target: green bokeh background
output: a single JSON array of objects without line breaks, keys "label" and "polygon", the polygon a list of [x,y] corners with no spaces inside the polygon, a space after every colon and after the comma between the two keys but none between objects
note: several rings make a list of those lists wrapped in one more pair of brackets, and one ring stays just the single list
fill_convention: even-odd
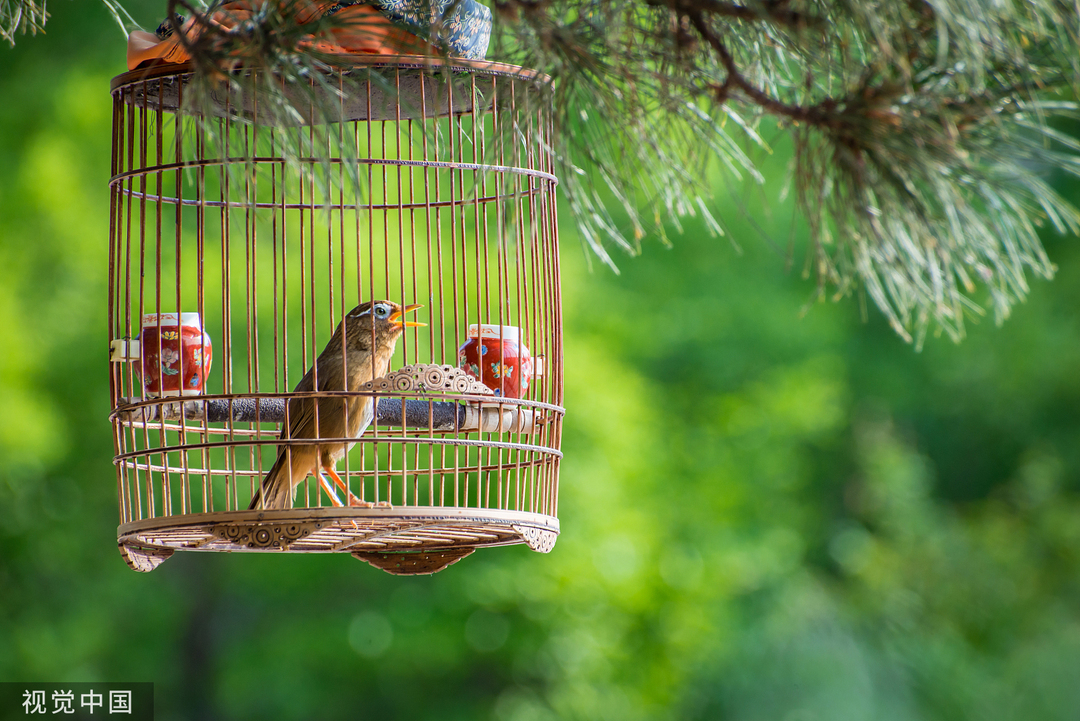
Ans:
[{"label": "green bokeh background", "polygon": [[[900,342],[873,308],[863,311],[857,298],[807,306],[814,288],[800,276],[802,240],[779,182],[789,158],[786,144],[761,159],[769,184],[721,190],[715,207],[730,235],[714,239],[693,219],[671,249],[647,238],[643,258],[622,260],[620,277],[589,263],[564,212],[563,247],[567,385],[560,541],[547,557],[520,547],[482,551],[435,577],[396,578],[344,556],[179,554],[150,575],[130,572],[115,551],[116,493],[108,412],[106,331],[110,77],[124,70],[122,37],[98,1],[53,0],[48,32],[0,55],[0,681],[153,681],[159,719],[589,719],[719,719],[765,721],[1076,719],[1080,705],[1080,259],[1075,239],[1044,238],[1061,272],[1053,283],[1039,282],[1003,328],[974,323],[962,345],[931,337],[921,354]],[[146,26],[164,11],[159,0],[128,3]],[[1066,196],[1080,197],[1080,188],[1057,181]]]}]

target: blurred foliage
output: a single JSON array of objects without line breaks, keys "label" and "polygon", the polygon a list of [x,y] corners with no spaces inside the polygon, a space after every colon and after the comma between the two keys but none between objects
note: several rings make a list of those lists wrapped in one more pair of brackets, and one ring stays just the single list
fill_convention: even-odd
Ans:
[{"label": "blurred foliage", "polygon": [[[0,398],[0,680],[154,681],[160,719],[358,718],[523,721],[547,719],[731,719],[741,721],[909,719],[1073,719],[1080,704],[1080,426],[1080,251],[1072,244],[1047,238],[1060,281],[1038,286],[1004,329],[976,326],[962,347],[935,338],[914,355],[876,314],[863,321],[854,305],[815,304],[798,313],[814,284],[781,271],[785,258],[760,238],[809,241],[771,185],[736,192],[722,214],[734,245],[691,224],[673,249],[645,242],[643,260],[624,263],[622,276],[590,272],[572,233],[564,234],[568,414],[560,505],[563,536],[548,557],[520,548],[483,550],[433,578],[392,578],[348,557],[179,554],[148,576],[128,571],[114,549],[117,516],[105,363],[110,76],[121,71],[123,52],[107,12],[97,3],[58,3],[46,35],[0,56]],[[761,172],[779,176],[793,149],[778,141]],[[1075,199],[1080,187],[1059,178],[1058,192]]]}]

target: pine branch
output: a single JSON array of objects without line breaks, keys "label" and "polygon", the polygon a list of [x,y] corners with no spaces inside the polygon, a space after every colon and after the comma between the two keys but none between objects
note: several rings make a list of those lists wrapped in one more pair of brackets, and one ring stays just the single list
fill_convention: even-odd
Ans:
[{"label": "pine branch", "polygon": [[[1046,184],[1050,172],[1080,172],[1080,143],[1051,125],[1056,117],[1074,117],[1078,109],[1060,100],[1080,91],[1080,12],[1059,0],[1009,0],[991,5],[949,0],[872,3],[853,0],[493,0],[498,24],[490,57],[536,69],[555,78],[556,133],[553,149],[562,168],[562,189],[586,241],[600,259],[615,268],[610,246],[636,253],[643,238],[654,235],[664,241],[683,216],[702,213],[714,233],[723,227],[708,211],[717,167],[731,181],[764,181],[745,148],[767,148],[758,129],[765,120],[791,132],[796,151],[791,178],[811,233],[805,267],[817,278],[820,294],[839,297],[855,291],[869,295],[903,337],[918,342],[931,328],[962,338],[965,320],[989,305],[1000,322],[1028,292],[1028,276],[1049,277],[1054,270],[1039,240],[1040,225],[1075,234],[1080,228],[1080,213]],[[295,121],[297,111],[281,84],[313,88],[308,102],[326,123],[333,123],[334,98],[350,89],[322,87],[332,58],[319,55],[303,38],[331,30],[333,17],[312,24],[299,21],[296,0],[263,3],[250,17],[226,24],[193,0],[168,0],[171,24],[180,28],[179,10],[201,31],[181,38],[197,69],[190,99],[196,102],[224,84],[232,94],[259,97],[264,123]],[[29,26],[14,9],[40,8],[33,0],[0,0],[0,33],[11,42],[15,29]],[[332,154],[344,148],[278,148],[287,159]]]},{"label": "pine branch", "polygon": [[[918,341],[931,326],[961,338],[965,317],[982,312],[974,297],[986,295],[999,321],[1027,292],[1026,273],[1047,277],[1054,272],[1038,239],[1037,228],[1045,219],[1064,232],[1077,232],[1077,212],[1038,177],[1055,168],[1070,171],[1076,166],[1076,151],[1062,137],[1048,135],[1047,119],[1072,107],[1043,101],[1078,89],[1078,17],[1054,2],[1008,6],[971,19],[969,7],[947,2],[892,4],[748,3],[745,7],[711,0],[609,0],[571,9],[556,2],[536,3],[511,18],[515,37],[531,41],[522,59],[578,88],[563,99],[590,98],[590,117],[600,112],[607,143],[575,142],[577,104],[562,103],[566,161],[603,168],[568,187],[570,196],[589,194],[589,185],[614,182],[612,207],[629,205],[639,178],[673,179],[673,193],[691,195],[702,190],[692,168],[685,179],[667,169],[673,158],[690,160],[693,146],[716,147],[715,128],[725,117],[740,117],[739,127],[750,139],[762,118],[771,116],[796,135],[794,178],[813,235],[807,268],[839,296],[857,289],[870,295],[903,337]],[[688,124],[662,135],[645,133],[659,112],[677,117],[684,107],[714,123]],[[618,235],[618,223],[593,204],[582,204],[609,234]],[[642,233],[637,207],[631,214],[635,237]],[[584,235],[607,258],[595,230]],[[731,158],[718,154],[721,163],[732,168]],[[662,136],[661,146],[642,141]]]},{"label": "pine branch", "polygon": [[49,16],[45,0],[0,0],[0,37],[8,42],[10,46],[14,47],[16,34],[29,32],[33,35],[39,32],[44,32],[44,26]]},{"label": "pine branch", "polygon": [[[773,98],[752,84],[741,74],[733,56],[721,39],[708,26],[701,11],[693,10],[682,10],[690,20],[693,26],[714,50],[727,74],[722,84],[716,87],[716,102],[725,102],[731,90],[736,87],[752,102],[758,105],[767,112],[790,119],[815,124],[825,124],[830,117],[817,106],[805,107],[785,104]],[[744,18],[733,13],[732,17]]]},{"label": "pine branch", "polygon": [[715,0],[647,0],[649,5],[666,7],[677,13],[702,16],[711,15],[751,22],[768,22],[799,29],[820,28],[826,23],[822,17],[790,8],[787,0],[771,0],[754,7]]}]

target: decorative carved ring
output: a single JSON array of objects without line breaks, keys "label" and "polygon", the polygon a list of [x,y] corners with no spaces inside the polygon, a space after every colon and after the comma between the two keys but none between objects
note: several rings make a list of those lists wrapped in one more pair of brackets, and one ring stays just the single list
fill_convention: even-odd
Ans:
[{"label": "decorative carved ring", "polygon": [[406,366],[361,385],[358,390],[385,393],[413,393],[436,392],[477,395],[494,395],[493,391],[458,368],[448,365],[424,364],[416,364]]},{"label": "decorative carved ring", "polygon": [[294,542],[303,538],[322,527],[322,522],[308,522],[306,523],[276,524],[272,523],[254,524],[235,524],[229,523],[215,525],[211,530],[214,537],[235,545],[243,545],[251,549],[284,550]]}]

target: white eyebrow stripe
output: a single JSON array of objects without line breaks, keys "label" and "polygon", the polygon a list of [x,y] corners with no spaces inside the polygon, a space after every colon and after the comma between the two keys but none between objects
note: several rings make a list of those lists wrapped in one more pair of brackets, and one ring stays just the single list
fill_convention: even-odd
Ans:
[{"label": "white eyebrow stripe", "polygon": [[370,308],[359,313],[351,314],[350,317],[358,317],[372,313]]}]

